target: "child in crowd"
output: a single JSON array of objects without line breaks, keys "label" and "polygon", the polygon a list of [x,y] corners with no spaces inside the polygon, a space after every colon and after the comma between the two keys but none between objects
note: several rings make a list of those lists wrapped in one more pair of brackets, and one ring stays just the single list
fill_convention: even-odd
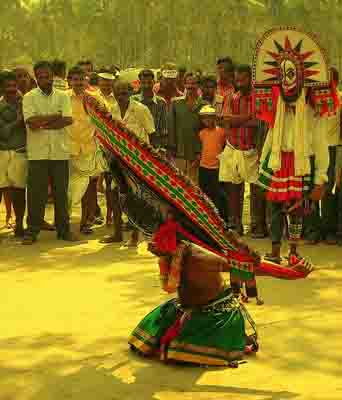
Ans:
[{"label": "child in crowd", "polygon": [[199,133],[199,137],[201,144],[201,148],[199,174],[199,185],[203,192],[210,198],[217,208],[224,219],[225,216],[225,205],[223,191],[219,182],[219,161],[218,156],[223,150],[226,138],[224,129],[216,126],[216,111],[214,107],[210,105],[204,105],[199,112],[201,122],[204,127]]}]

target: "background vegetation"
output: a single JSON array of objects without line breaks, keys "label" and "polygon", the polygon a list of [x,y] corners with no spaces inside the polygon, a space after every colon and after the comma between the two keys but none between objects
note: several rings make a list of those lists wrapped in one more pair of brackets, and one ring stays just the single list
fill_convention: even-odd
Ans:
[{"label": "background vegetation", "polygon": [[85,58],[91,58],[99,67],[117,64],[121,67],[144,66],[158,67],[166,60],[176,60],[180,64],[207,69],[214,66],[215,59],[219,56],[230,55],[239,62],[250,62],[254,46],[259,35],[272,26],[282,24],[299,26],[316,33],[329,55],[332,63],[341,71],[342,64],[342,51],[341,47],[342,27],[340,23],[342,15],[342,0],[336,0],[83,0],[0,0],[0,67],[8,67],[18,64],[28,65],[39,59],[57,57],[72,63]]}]

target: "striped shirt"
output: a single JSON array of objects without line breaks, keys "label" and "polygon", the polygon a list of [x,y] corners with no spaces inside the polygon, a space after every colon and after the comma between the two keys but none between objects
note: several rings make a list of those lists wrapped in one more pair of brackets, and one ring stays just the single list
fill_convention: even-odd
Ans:
[{"label": "striped shirt", "polygon": [[153,117],[155,126],[155,133],[151,137],[151,144],[156,147],[166,148],[168,144],[167,116],[167,106],[166,102],[162,97],[154,95],[152,98],[148,98],[144,97],[142,93],[130,97],[131,99],[139,102],[145,105],[150,111]]},{"label": "striped shirt", "polygon": [[[251,127],[235,127],[233,128],[229,128],[227,134],[227,142],[235,148],[241,150],[250,150],[256,148],[256,140],[257,128]],[[253,114],[253,98],[251,94],[243,96],[239,91],[231,97],[230,102],[230,109],[232,115],[249,114]]]},{"label": "striped shirt", "polygon": [[218,81],[217,85],[216,96],[218,96],[222,98],[221,102],[222,104],[218,110],[217,108],[217,112],[219,116],[222,116],[230,113],[230,107],[231,99],[235,92],[234,86],[230,84],[226,85],[222,84],[222,82]]}]

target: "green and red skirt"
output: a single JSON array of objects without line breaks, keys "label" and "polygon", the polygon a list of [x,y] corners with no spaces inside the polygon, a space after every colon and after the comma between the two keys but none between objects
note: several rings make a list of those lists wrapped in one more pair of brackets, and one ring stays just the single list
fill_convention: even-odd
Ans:
[{"label": "green and red skirt", "polygon": [[[146,356],[157,356],[164,361],[186,362],[207,365],[228,366],[232,360],[240,359],[244,353],[246,345],[254,341],[257,348],[256,340],[257,336],[254,322],[245,309],[235,298],[230,289],[226,289],[217,299],[206,306],[198,309],[183,309],[175,298],[156,308],[144,318],[134,330],[128,340],[131,347]],[[248,321],[251,332],[247,333],[246,321]]]},{"label": "green and red skirt", "polygon": [[281,152],[281,168],[275,172],[269,167],[270,152],[261,165],[260,173],[257,184],[265,190],[266,194],[266,199],[270,201],[281,202],[297,201],[304,197],[312,188],[313,175],[297,176],[295,174],[294,157],[294,152]]}]

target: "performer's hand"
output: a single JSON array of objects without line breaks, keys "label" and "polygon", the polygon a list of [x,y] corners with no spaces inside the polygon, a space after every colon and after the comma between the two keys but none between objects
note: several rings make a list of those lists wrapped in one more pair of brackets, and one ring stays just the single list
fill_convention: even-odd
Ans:
[{"label": "performer's hand", "polygon": [[104,115],[105,118],[111,120],[112,118],[112,114],[110,112],[106,112]]},{"label": "performer's hand", "polygon": [[314,201],[318,201],[322,199],[323,196],[325,191],[324,186],[325,185],[314,185],[314,187],[311,193],[310,194],[310,199]]},{"label": "performer's hand", "polygon": [[200,164],[200,160],[198,159],[193,161],[192,160],[191,167],[193,168],[197,168],[199,165]]}]

